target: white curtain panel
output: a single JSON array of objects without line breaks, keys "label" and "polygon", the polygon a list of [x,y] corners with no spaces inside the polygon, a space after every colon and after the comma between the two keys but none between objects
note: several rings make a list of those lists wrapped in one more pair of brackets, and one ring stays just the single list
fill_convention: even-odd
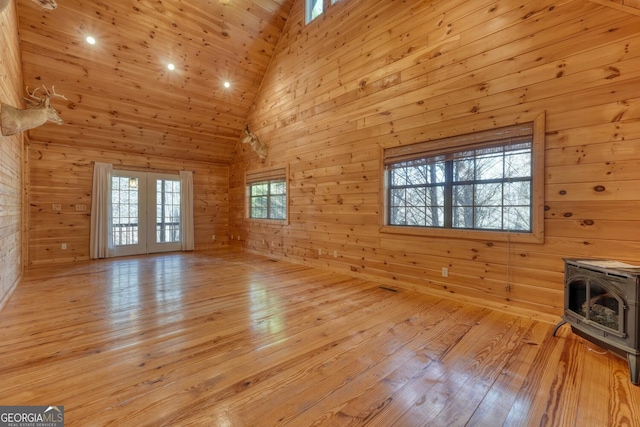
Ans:
[{"label": "white curtain panel", "polygon": [[180,183],[181,195],[180,199],[181,205],[181,237],[182,235],[181,246],[182,251],[189,251],[194,250],[194,223],[193,200],[194,193],[193,186],[193,175],[192,171],[180,171]]},{"label": "white curtain panel", "polygon": [[109,234],[110,212],[111,184],[113,168],[111,164],[95,162],[94,166],[91,214],[90,259],[108,258],[110,254],[110,243]]}]

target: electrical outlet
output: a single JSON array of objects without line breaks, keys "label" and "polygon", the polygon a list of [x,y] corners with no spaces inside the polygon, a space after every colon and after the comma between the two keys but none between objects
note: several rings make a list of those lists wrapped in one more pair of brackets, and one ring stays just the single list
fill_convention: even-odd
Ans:
[{"label": "electrical outlet", "polygon": [[334,251],[333,253],[333,257],[336,258],[337,258],[338,254],[337,256],[337,251]]},{"label": "electrical outlet", "polygon": [[444,267],[442,267],[442,277],[448,277],[449,273],[448,268]]},{"label": "electrical outlet", "polygon": [[238,235],[237,238],[238,241],[240,241],[240,235]]},{"label": "electrical outlet", "polygon": [[78,211],[83,212],[87,210],[87,206],[84,204],[76,204],[75,206],[75,210]]},{"label": "electrical outlet", "polygon": [[318,250],[318,255],[321,256],[322,254],[322,250],[320,247]]},{"label": "electrical outlet", "polygon": [[67,244],[66,243],[62,243],[61,245],[61,249],[64,250],[68,249],[67,248]]},{"label": "electrical outlet", "polygon": [[61,204],[52,204],[52,210],[55,211],[61,211]]},{"label": "electrical outlet", "polygon": [[212,240],[215,241],[216,240],[216,236],[214,233],[212,236]]}]

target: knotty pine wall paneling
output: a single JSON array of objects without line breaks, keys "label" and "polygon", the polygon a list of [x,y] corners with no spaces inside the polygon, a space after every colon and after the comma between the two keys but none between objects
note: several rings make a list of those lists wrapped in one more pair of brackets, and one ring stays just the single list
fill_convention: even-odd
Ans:
[{"label": "knotty pine wall paneling", "polygon": [[[202,250],[222,247],[228,245],[228,181],[229,165],[135,155],[123,153],[65,146],[33,141],[30,148],[30,215],[29,244],[30,264],[37,265],[59,262],[69,262],[89,259],[90,223],[93,162],[112,163],[116,168],[123,165],[139,170],[189,170],[194,171],[194,208],[195,250]],[[76,205],[86,205],[86,211],[76,211]],[[61,204],[61,211],[53,211],[53,204]],[[62,243],[67,243],[67,249],[62,249]],[[212,240],[214,234],[217,240]]]},{"label": "knotty pine wall paneling", "polygon": [[[22,201],[23,169],[23,141],[22,134],[10,136],[0,136],[0,309],[2,308],[17,285],[22,274],[23,267],[22,254],[22,221],[23,205]],[[10,2],[6,9],[0,13],[0,40],[2,40],[2,48],[0,54],[0,102],[19,108],[23,107],[21,98],[22,90],[22,77],[18,35],[17,18],[14,2]]]},{"label": "knotty pine wall paneling", "polygon": [[[20,37],[24,80],[31,88],[43,84],[56,86],[57,92],[66,96],[68,101],[57,100],[53,102],[68,126],[45,125],[29,131],[33,139],[63,145],[134,153],[138,155],[228,164],[235,144],[242,134],[247,116],[294,0],[236,0],[223,4],[218,1],[110,1],[60,0],[55,10],[45,12],[31,0],[14,0],[18,5],[20,17]],[[83,40],[90,33],[98,42],[90,46]],[[225,80],[231,81],[231,88],[222,87]],[[176,66],[171,72],[166,68],[169,62]]]},{"label": "knotty pine wall paneling", "polygon": [[[248,120],[251,129],[269,146],[269,155],[263,162],[246,146],[237,146],[230,174],[230,231],[247,250],[269,256],[366,277],[400,287],[443,294],[554,321],[563,307],[563,257],[599,257],[640,264],[640,62],[640,16],[599,2],[572,0],[425,1],[415,2],[343,0],[329,7],[323,15],[305,26],[303,0],[297,0]],[[380,232],[381,149],[513,124],[537,114],[546,116],[545,161],[545,242],[541,244],[399,235]],[[250,169],[290,165],[289,199],[291,220],[285,226],[245,221],[244,172]],[[442,266],[449,268],[449,277],[441,277]]]}]

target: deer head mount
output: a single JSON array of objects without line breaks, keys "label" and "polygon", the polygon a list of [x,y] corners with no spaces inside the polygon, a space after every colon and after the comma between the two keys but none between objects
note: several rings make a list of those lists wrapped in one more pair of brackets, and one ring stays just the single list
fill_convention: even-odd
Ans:
[{"label": "deer head mount", "polygon": [[242,140],[242,143],[249,143],[253,149],[259,156],[262,159],[266,158],[267,154],[267,145],[259,140],[257,136],[252,132],[251,133],[247,124],[244,129],[247,136]]},{"label": "deer head mount", "polygon": [[[43,8],[48,10],[52,10],[56,8],[57,4],[55,0],[33,0],[35,3],[39,5]],[[0,12],[1,14],[11,1],[12,0],[0,0]]]},{"label": "deer head mount", "polygon": [[49,120],[60,125],[64,122],[59,116],[56,110],[50,106],[50,100],[54,98],[61,98],[67,100],[64,96],[55,93],[55,87],[52,86],[52,92],[49,92],[44,85],[43,87],[46,94],[42,97],[36,96],[37,88],[31,93],[27,90],[28,98],[23,98],[28,108],[23,110],[15,108],[6,104],[2,103],[2,107],[0,120],[0,124],[2,135],[7,136],[12,135],[34,128],[43,124]]},{"label": "deer head mount", "polygon": [[33,0],[36,4],[40,5],[43,8],[48,10],[52,10],[56,8],[57,4],[55,0]]}]

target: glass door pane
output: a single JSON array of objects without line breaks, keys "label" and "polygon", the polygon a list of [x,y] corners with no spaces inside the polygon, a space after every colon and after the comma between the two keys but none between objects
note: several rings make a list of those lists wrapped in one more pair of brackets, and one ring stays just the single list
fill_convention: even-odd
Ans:
[{"label": "glass door pane", "polygon": [[145,194],[146,178],[145,173],[126,171],[114,171],[111,183],[111,224],[110,237],[115,256],[121,256],[146,253],[145,210]]},{"label": "glass door pane", "polygon": [[617,297],[604,286],[594,280],[589,280],[589,293],[590,299],[586,304],[588,307],[588,314],[587,318],[596,323],[613,330],[622,333],[623,329],[621,325],[619,316],[621,303]]},{"label": "glass door pane", "polygon": [[149,190],[148,195],[150,206],[148,212],[149,234],[150,238],[147,244],[149,253],[173,251],[177,251],[181,249],[180,204],[180,181],[178,175],[152,173],[148,173],[148,185]]},{"label": "glass door pane", "polygon": [[180,229],[180,180],[156,179],[156,243],[181,242]]},{"label": "glass door pane", "polygon": [[180,181],[178,175],[117,170],[113,173],[111,195],[111,225],[110,234],[113,256],[125,256],[160,252],[177,251],[181,250],[181,220]]}]

